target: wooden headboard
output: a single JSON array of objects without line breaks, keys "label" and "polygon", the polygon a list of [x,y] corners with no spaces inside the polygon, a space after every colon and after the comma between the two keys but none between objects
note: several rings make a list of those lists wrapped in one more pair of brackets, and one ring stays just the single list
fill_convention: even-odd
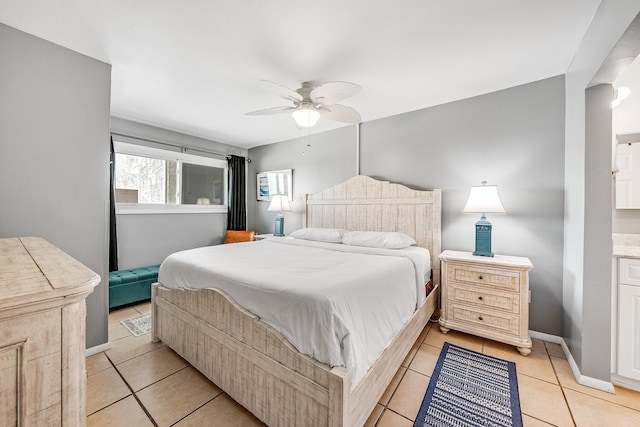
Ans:
[{"label": "wooden headboard", "polygon": [[430,253],[434,284],[440,284],[441,222],[441,189],[426,191],[414,190],[402,185],[377,180],[368,176],[357,175],[344,182],[312,195],[307,194],[305,200],[304,227],[339,228],[355,231],[393,231],[402,232],[414,238],[419,246],[428,249]]}]

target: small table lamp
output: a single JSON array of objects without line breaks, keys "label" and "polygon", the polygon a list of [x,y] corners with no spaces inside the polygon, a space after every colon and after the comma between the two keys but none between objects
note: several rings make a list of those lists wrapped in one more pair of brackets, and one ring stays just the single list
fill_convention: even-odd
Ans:
[{"label": "small table lamp", "polygon": [[291,211],[289,200],[287,195],[280,194],[272,195],[271,201],[267,210],[270,211],[277,211],[278,213],[275,219],[275,225],[274,236],[284,236],[284,218],[281,212],[287,212]]},{"label": "small table lamp", "polygon": [[472,186],[471,192],[463,210],[464,213],[482,213],[481,218],[476,224],[476,238],[474,255],[493,257],[494,255],[491,250],[491,239],[492,225],[486,218],[485,213],[506,213],[498,195],[497,186],[493,185],[486,185],[486,181],[483,181],[481,186]]}]

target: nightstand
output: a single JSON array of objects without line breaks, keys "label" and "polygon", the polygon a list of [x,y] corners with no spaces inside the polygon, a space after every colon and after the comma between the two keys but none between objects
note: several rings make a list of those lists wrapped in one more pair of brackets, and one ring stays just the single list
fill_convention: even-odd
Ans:
[{"label": "nightstand", "polygon": [[529,271],[533,266],[528,258],[497,255],[493,257],[475,256],[470,253],[446,250],[440,255],[441,265],[441,316],[439,321],[441,332],[446,333],[452,329],[513,345],[525,356],[530,353],[532,344],[529,335],[529,304],[530,300],[529,281]]}]

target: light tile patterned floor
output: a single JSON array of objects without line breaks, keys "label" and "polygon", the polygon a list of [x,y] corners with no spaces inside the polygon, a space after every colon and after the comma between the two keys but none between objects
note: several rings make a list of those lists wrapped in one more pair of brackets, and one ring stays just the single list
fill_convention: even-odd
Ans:
[{"label": "light tile patterned floor", "polygon": [[[161,343],[151,343],[149,334],[134,338],[118,321],[150,312],[150,305],[147,303],[112,312],[109,316],[110,350],[87,358],[88,383],[87,400],[88,427],[171,426],[258,426],[262,424],[170,349]],[[418,339],[365,425],[379,427],[402,426],[412,427],[442,346],[445,341],[501,358],[516,362],[519,391],[525,427],[552,426],[640,426],[640,393],[617,387],[615,395],[578,385],[559,345],[535,340],[532,353],[526,358],[518,354],[514,347],[453,331],[443,335],[436,324],[429,324]]]}]

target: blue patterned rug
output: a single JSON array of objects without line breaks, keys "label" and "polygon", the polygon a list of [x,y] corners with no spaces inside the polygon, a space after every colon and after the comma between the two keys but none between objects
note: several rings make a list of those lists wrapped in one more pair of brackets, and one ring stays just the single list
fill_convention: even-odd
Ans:
[{"label": "blue patterned rug", "polygon": [[445,343],[438,360],[414,425],[414,427],[453,427],[500,426],[522,427],[522,418],[519,399],[515,363],[486,355]]}]

